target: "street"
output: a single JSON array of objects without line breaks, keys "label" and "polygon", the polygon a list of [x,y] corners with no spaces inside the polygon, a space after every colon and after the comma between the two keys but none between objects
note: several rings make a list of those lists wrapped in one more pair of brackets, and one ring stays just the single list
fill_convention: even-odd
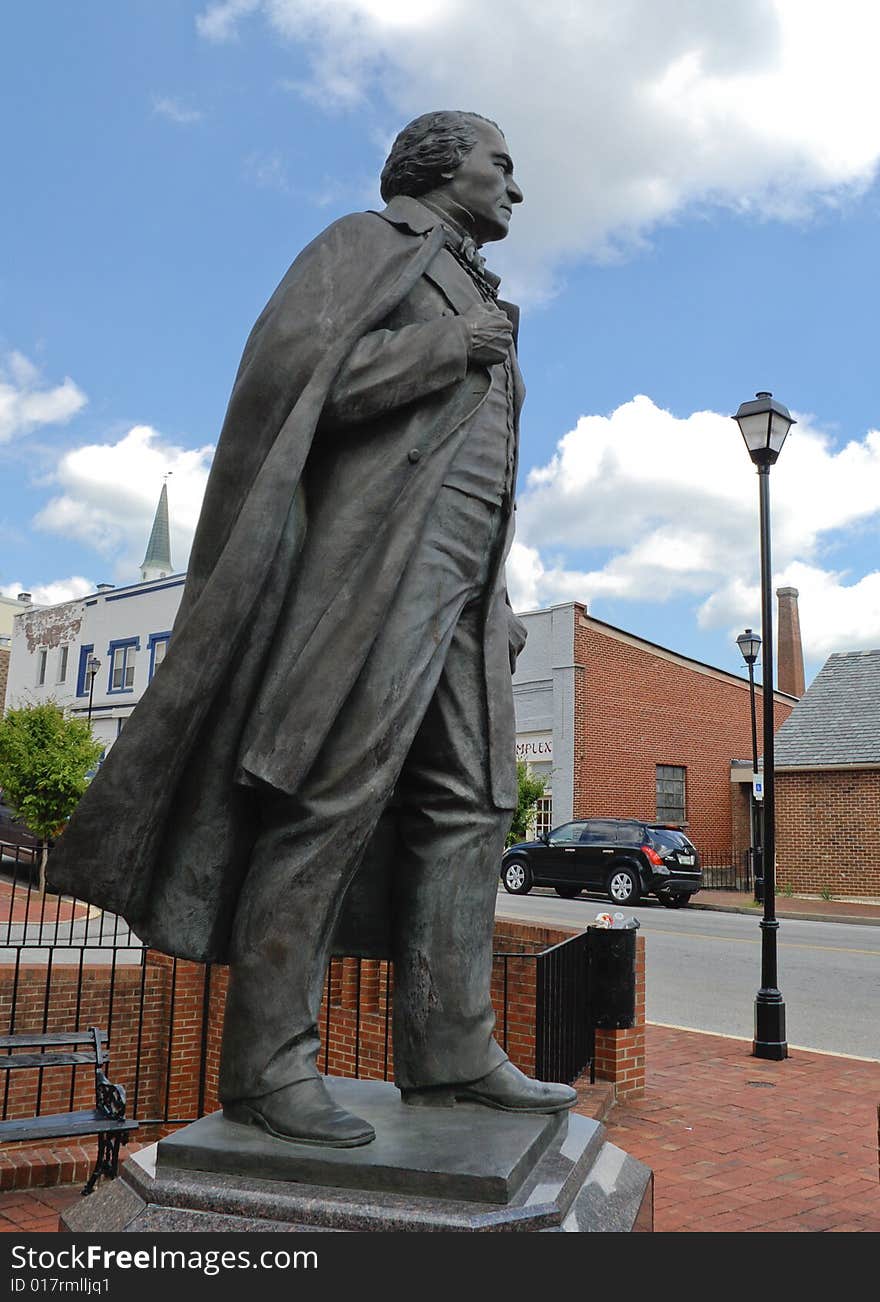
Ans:
[{"label": "street", "polygon": [[[650,900],[624,912],[637,917],[646,940],[646,1014],[648,1022],[752,1038],[754,998],[760,984],[760,944],[759,913],[752,916],[689,909],[672,911]],[[880,926],[783,919],[778,934],[779,984],[786,1004],[787,1036],[790,1045],[880,1060]],[[552,891],[536,890],[527,896],[512,896],[500,889],[496,912],[504,916],[566,926],[585,927],[599,912],[615,910],[599,896],[562,900]]]}]

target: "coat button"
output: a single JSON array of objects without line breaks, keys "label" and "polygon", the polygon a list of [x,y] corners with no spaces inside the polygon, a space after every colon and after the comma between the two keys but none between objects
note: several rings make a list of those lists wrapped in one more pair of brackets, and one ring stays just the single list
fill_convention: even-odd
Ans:
[{"label": "coat button", "polygon": [[421,457],[421,450],[417,448],[412,448],[408,454],[408,460],[413,464],[417,463]]}]

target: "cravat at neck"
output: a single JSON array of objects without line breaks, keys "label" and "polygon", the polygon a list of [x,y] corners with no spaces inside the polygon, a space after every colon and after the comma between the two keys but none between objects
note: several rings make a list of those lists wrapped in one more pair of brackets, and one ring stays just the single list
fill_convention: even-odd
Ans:
[{"label": "cravat at neck", "polygon": [[471,277],[485,297],[494,301],[497,297],[500,278],[488,269],[475,241],[450,214],[421,195],[417,201],[438,217],[445,234],[447,247],[456,260]]}]

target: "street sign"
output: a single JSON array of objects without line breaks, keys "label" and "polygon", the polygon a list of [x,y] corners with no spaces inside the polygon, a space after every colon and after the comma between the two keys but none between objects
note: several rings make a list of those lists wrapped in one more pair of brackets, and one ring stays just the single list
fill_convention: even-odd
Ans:
[{"label": "street sign", "polygon": [[757,801],[763,800],[763,775],[758,773],[753,773],[752,782],[752,788],[753,798]]}]

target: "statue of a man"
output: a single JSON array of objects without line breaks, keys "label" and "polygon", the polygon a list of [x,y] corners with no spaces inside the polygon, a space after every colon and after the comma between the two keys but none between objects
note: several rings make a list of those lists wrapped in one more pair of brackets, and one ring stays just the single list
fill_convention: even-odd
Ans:
[{"label": "statue of a man", "polygon": [[521,382],[515,354],[516,309],[497,300],[498,279],[486,269],[479,248],[506,235],[513,207],[523,199],[504,137],[496,124],[473,113],[437,112],[417,118],[398,135],[381,176],[385,210],[345,216],[316,238],[294,263],[260,317],[247,342],[210,476],[181,607],[168,654],[55,850],[48,869],[52,884],[122,913],[142,940],[182,957],[231,963],[219,1089],[226,1117],[298,1142],[354,1147],[375,1137],[370,1124],[336,1106],[317,1070],[319,1008],[326,966],[346,894],[364,862],[383,858],[388,892],[383,903],[394,967],[394,1066],[405,1103],[448,1106],[461,1099],[508,1111],[561,1112],[576,1100],[572,1088],[530,1080],[513,1066],[494,1039],[490,985],[494,906],[501,852],[516,796],[511,667],[524,635],[505,598],[504,562],[511,540]]}]

